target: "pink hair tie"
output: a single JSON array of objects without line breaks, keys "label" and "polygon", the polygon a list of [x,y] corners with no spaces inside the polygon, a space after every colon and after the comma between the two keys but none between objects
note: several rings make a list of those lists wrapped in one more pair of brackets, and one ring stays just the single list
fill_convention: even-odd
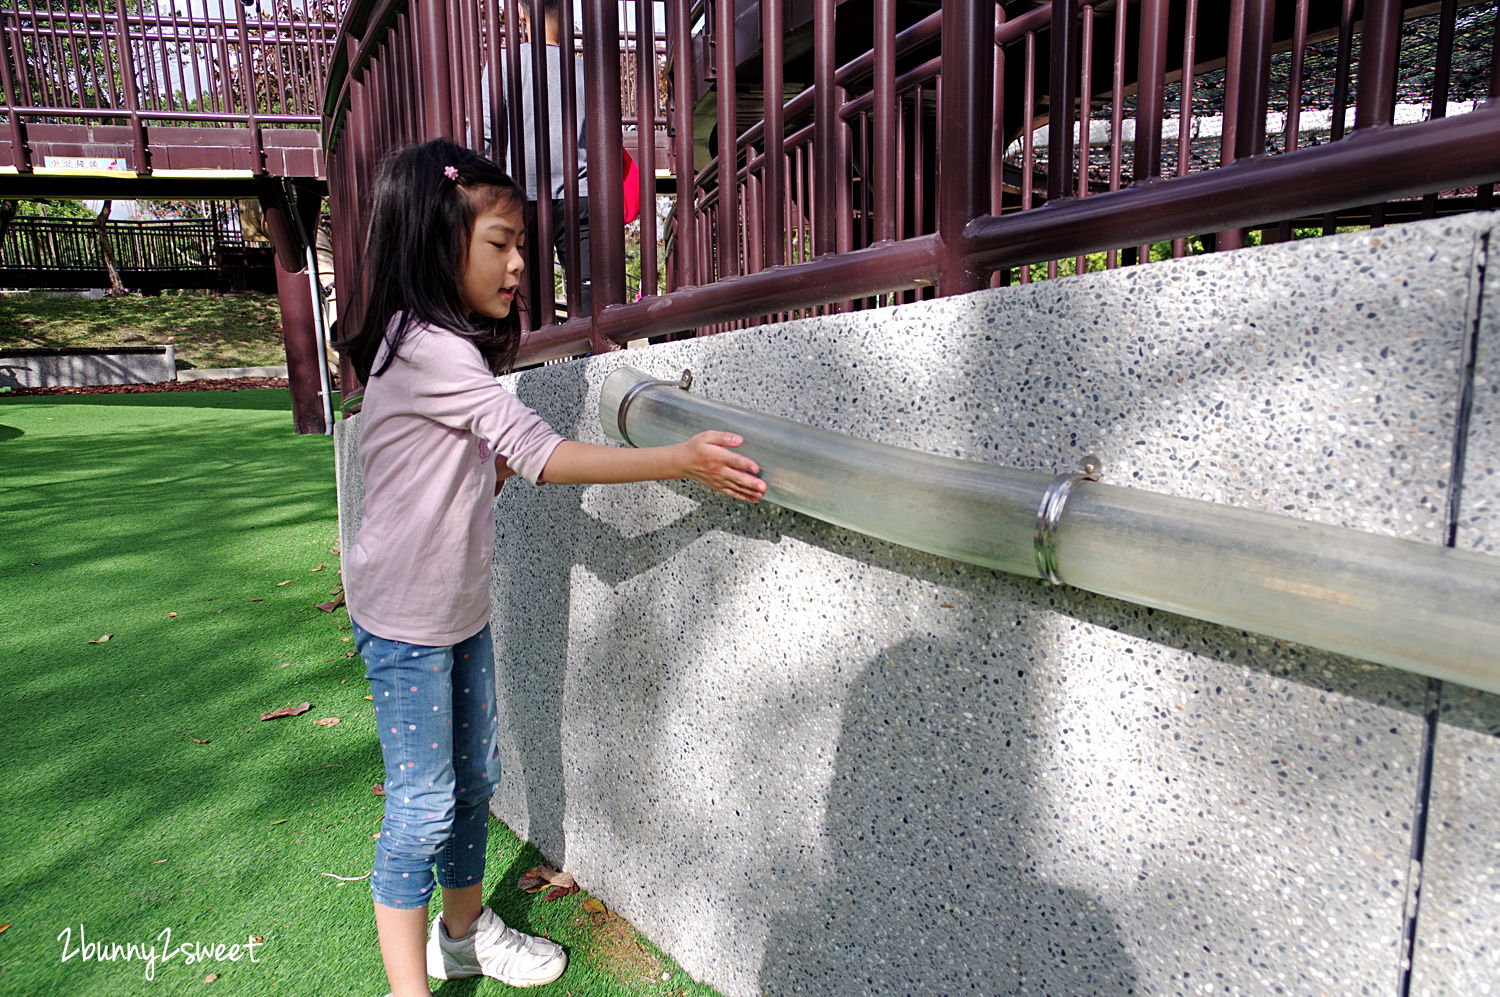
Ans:
[{"label": "pink hair tie", "polygon": [[456,181],[458,179],[459,173],[458,169],[452,165],[448,165],[444,167],[443,171],[446,177],[450,180]]}]

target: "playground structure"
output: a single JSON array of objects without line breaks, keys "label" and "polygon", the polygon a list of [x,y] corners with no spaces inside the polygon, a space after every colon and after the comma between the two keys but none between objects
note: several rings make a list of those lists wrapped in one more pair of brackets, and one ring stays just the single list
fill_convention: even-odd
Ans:
[{"label": "playground structure", "polygon": [[[1245,2],[1209,4],[1186,0],[1125,2],[773,3],[672,0],[666,4],[582,2],[580,25],[564,5],[564,29],[596,72],[563,84],[564,107],[581,87],[587,104],[595,315],[529,331],[522,362],[597,353],[643,337],[671,338],[785,318],[958,293],[1085,265],[1100,252],[1109,268],[1146,260],[1159,242],[1181,257],[1190,244],[1233,249],[1253,231],[1265,239],[1490,206],[1498,173],[1493,13],[1476,4]],[[360,199],[384,150],[426,137],[445,135],[503,150],[514,173],[520,148],[509,140],[529,126],[514,100],[482,137],[483,108],[503,97],[497,75],[482,94],[483,69],[518,44],[498,4],[364,2],[351,3],[331,69],[324,132],[334,213],[348,220],[334,242],[341,273],[355,264],[363,218]],[[664,227],[649,210],[640,222],[640,299],[627,300],[620,141],[622,132],[636,137],[629,150],[640,167],[640,204],[670,188],[674,207]],[[1105,141],[1081,143],[1080,120]],[[1204,119],[1214,121],[1215,141],[1202,139]],[[566,179],[575,172],[565,163],[547,165]]]},{"label": "playground structure", "polygon": [[[281,308],[297,432],[324,433],[332,431],[331,394],[324,357],[321,306],[313,282],[316,229],[327,184],[319,130],[324,71],[337,38],[340,4],[301,0],[249,4],[188,0],[165,4],[105,0],[83,10],[39,0],[21,0],[0,10],[0,198],[255,200],[260,204],[277,262],[274,281]],[[152,267],[139,278],[151,287],[166,286],[161,268]],[[32,286],[40,279],[29,267],[8,286]],[[177,286],[194,286],[206,277],[196,268]],[[78,272],[76,257],[56,261]]]},{"label": "playground structure", "polygon": [[[1112,268],[1159,256],[1490,207],[1496,171],[1494,12],[1481,2],[1148,1],[870,2],[631,1],[564,5],[564,31],[596,72],[565,81],[560,101],[583,89],[588,105],[596,314],[560,321],[547,301],[541,329],[529,329],[521,360],[533,363],[784,318],[928,298],[1083,268],[1096,253]],[[346,285],[357,282],[366,206],[358,195],[386,150],[439,134],[490,147],[515,172],[527,122],[514,95],[482,136],[483,107],[499,105],[505,81],[483,69],[520,50],[510,4],[379,0],[148,4],[104,0],[97,12],[65,11],[31,0],[0,11],[0,197],[256,198],[274,246],[299,431],[327,431],[311,245],[325,193],[336,221],[332,257]],[[639,203],[671,197],[669,215],[644,210],[630,259],[623,233],[622,148],[639,164]],[[344,401],[358,408],[358,383],[343,370]],[[576,212],[572,180],[563,199]]]}]

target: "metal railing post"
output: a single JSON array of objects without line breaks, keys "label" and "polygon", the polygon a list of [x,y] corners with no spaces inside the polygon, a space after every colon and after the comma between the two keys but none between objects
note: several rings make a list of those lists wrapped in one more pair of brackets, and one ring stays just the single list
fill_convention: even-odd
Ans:
[{"label": "metal railing post", "polygon": [[639,172],[639,232],[641,284],[639,293],[642,298],[657,295],[660,281],[657,253],[657,224],[655,183],[656,155],[657,79],[654,10],[654,0],[638,0],[637,9],[636,49],[637,125],[638,151],[635,157]]},{"label": "metal railing post", "polygon": [[[1050,49],[1048,76],[1048,202],[1070,196],[1074,144],[1073,125],[1079,85],[1080,25],[1078,0],[1054,0],[1051,10]],[[1088,136],[1084,133],[1080,143],[1086,154]],[[1083,129],[1087,127],[1087,113],[1080,116]]]},{"label": "metal railing post", "polygon": [[837,133],[842,126],[837,116],[835,32],[835,0],[815,0],[814,33],[814,112],[813,249],[815,257],[830,254],[836,251],[835,221],[837,188],[841,180],[835,175]]},{"label": "metal railing post", "polygon": [[1389,125],[1393,122],[1397,76],[1397,67],[1404,6],[1401,0],[1367,0],[1364,7],[1359,56],[1358,91],[1355,113],[1355,130]]},{"label": "metal railing post", "polygon": [[136,157],[135,169],[138,174],[149,175],[151,170],[144,123],[139,113],[139,97],[136,86],[134,61],[125,14],[124,0],[116,0],[114,5],[116,29],[118,33],[117,48],[126,106],[129,116]]},{"label": "metal railing post", "polygon": [[417,12],[421,42],[418,48],[420,55],[420,76],[422,83],[422,120],[420,132],[424,138],[454,138],[452,126],[452,96],[448,85],[449,81],[447,59],[449,33],[446,0],[423,0]]},{"label": "metal railing post", "polygon": [[[14,165],[20,173],[32,173],[31,153],[26,137],[25,125],[20,115],[12,109],[20,102],[12,69],[13,53],[20,51],[19,43],[10,39],[10,31],[4,22],[10,13],[6,11],[0,11],[0,85],[3,89],[9,128],[15,160]],[[15,65],[19,67],[21,61],[17,58]]]},{"label": "metal railing post", "polygon": [[239,34],[240,70],[241,92],[247,124],[251,138],[254,167],[253,172],[263,175],[266,171],[266,162],[261,127],[256,115],[255,82],[243,4],[234,4],[235,18]]},{"label": "metal railing post", "polygon": [[896,19],[895,0],[877,0],[875,13],[874,52],[873,161],[868,164],[866,184],[873,178],[874,243],[893,241],[897,235],[895,220],[898,191],[895,183],[896,151]]},{"label": "metal railing post", "polygon": [[[552,325],[556,322],[554,249],[556,237],[553,224],[553,203],[554,177],[563,171],[564,164],[551,162],[551,102],[554,96],[560,101],[559,119],[565,122],[570,115],[565,94],[550,95],[547,49],[545,42],[545,13],[541,0],[530,0],[528,24],[532,78],[530,134],[536,138],[533,144],[535,160],[527,165],[536,183],[536,203],[533,257],[537,273],[533,279],[541,300],[530,304],[540,326]],[[568,47],[559,53],[559,72],[571,74],[571,35],[565,37]]]},{"label": "metal railing post", "polygon": [[676,223],[673,256],[677,266],[679,288],[695,285],[701,279],[696,267],[697,251],[695,200],[697,195],[693,159],[692,90],[692,49],[689,18],[689,0],[671,0],[667,9],[672,69],[672,94],[671,109],[673,153],[676,185]]},{"label": "metal railing post", "polygon": [[[1221,157],[1221,165],[1265,153],[1266,127],[1265,117],[1269,99],[1269,81],[1271,52],[1274,39],[1274,0],[1236,0],[1235,15],[1229,55],[1230,72],[1226,74],[1226,99]],[[1243,229],[1229,229],[1216,234],[1215,249],[1242,248],[1244,239]]]},{"label": "metal railing post", "polygon": [[[558,95],[560,118],[562,122],[562,163],[556,165],[562,171],[566,258],[574,263],[565,269],[564,294],[569,321],[583,313],[584,289],[581,278],[581,269],[578,264],[581,248],[579,177],[575,165],[579,160],[576,94],[581,82],[575,78],[573,10],[570,4],[560,4],[558,10],[560,40],[564,43],[559,60],[559,76],[562,92]],[[538,211],[538,226],[545,220],[550,228],[550,212],[545,213]],[[555,302],[546,302],[549,312],[555,316]],[[592,310],[592,277],[588,291]],[[538,144],[538,156],[545,154]]]},{"label": "metal railing post", "polygon": [[1169,0],[1142,0],[1140,19],[1137,83],[1137,108],[1132,183],[1137,185],[1158,179],[1161,163],[1161,128],[1163,113],[1165,64],[1167,52]]},{"label": "metal railing post", "polygon": [[715,0],[714,30],[715,80],[717,111],[718,208],[717,221],[718,280],[739,274],[740,210],[737,185],[737,117],[736,110],[734,14],[735,6],[733,0]]},{"label": "metal railing post", "polygon": [[942,82],[939,106],[941,161],[938,182],[937,224],[939,240],[939,295],[951,295],[982,289],[989,281],[965,264],[967,224],[987,211],[989,196],[989,140],[984,127],[990,122],[993,85],[994,4],[985,0],[950,0],[942,9]]},{"label": "metal railing post", "polygon": [[780,266],[786,263],[784,207],[786,200],[784,89],[783,43],[784,13],[782,0],[762,0],[764,124],[764,210],[763,223],[764,267]]},{"label": "metal railing post", "polygon": [[618,8],[615,0],[588,0],[583,5],[583,44],[585,65],[593,69],[586,80],[588,114],[587,139],[590,176],[591,255],[594,296],[590,335],[594,353],[601,353],[615,348],[600,332],[599,317],[606,308],[624,303],[625,252],[623,226],[621,87]]}]

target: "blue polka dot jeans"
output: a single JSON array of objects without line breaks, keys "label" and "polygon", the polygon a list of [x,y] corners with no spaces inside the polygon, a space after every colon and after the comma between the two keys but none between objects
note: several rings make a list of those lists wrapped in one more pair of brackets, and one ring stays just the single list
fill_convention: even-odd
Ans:
[{"label": "blue polka dot jeans", "polygon": [[428,906],[435,883],[449,889],[480,885],[484,871],[489,799],[499,773],[493,654],[489,624],[471,638],[451,646],[422,646],[380,638],[354,623],[354,636],[369,679],[385,770],[385,808],[370,881],[375,901],[391,908],[410,909]]}]

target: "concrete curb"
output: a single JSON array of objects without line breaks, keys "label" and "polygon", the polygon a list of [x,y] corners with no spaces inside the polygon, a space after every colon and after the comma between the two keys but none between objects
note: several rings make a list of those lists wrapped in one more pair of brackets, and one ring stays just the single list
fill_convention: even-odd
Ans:
[{"label": "concrete curb", "polygon": [[288,366],[277,366],[240,367],[203,369],[185,369],[177,371],[176,381],[186,381],[260,377],[288,378]]},{"label": "concrete curb", "polygon": [[176,371],[175,350],[172,345],[147,345],[140,346],[101,347],[29,348],[0,350],[0,384],[21,388],[61,386],[84,386],[149,383],[172,379]]}]

